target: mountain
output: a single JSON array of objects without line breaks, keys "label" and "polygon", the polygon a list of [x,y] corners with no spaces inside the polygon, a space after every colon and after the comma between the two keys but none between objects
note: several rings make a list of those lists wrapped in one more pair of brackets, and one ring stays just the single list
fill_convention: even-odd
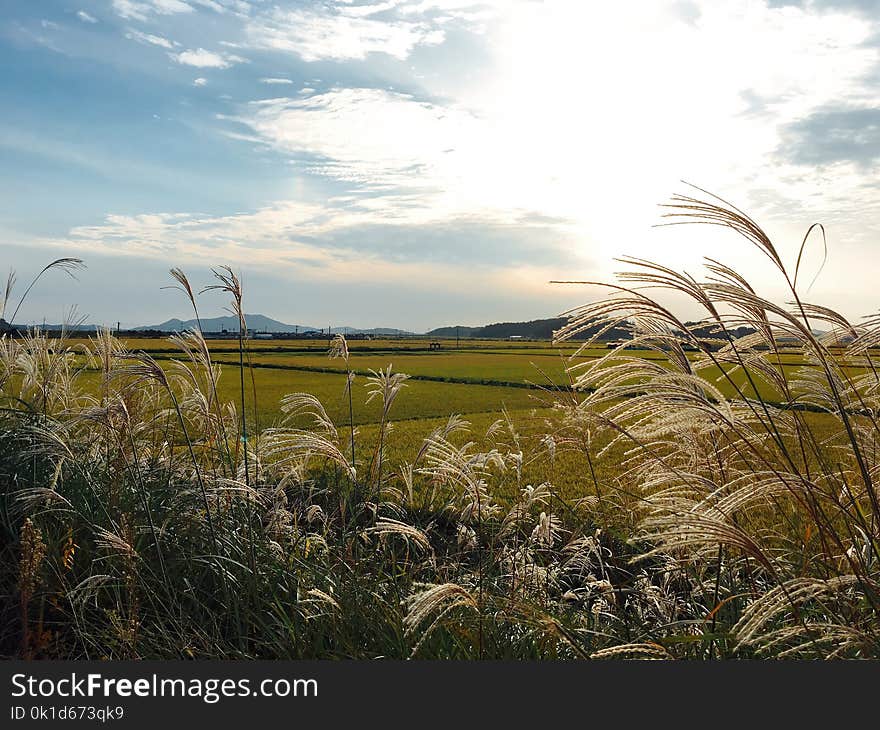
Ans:
[{"label": "mountain", "polygon": [[[290,325],[260,314],[246,314],[247,328],[260,332],[302,332],[321,329],[320,328],[306,325]],[[238,330],[238,318],[232,315],[209,318],[202,318],[201,323],[203,332],[208,333],[222,332],[224,330],[234,332]],[[149,330],[171,332],[198,328],[198,323],[195,319],[183,320],[174,318],[157,325],[136,327],[133,331],[145,331]]]},{"label": "mountain", "polygon": [[[441,327],[426,333],[427,336],[451,338],[455,336],[458,328],[458,336],[472,338],[505,339],[511,337],[520,337],[526,339],[552,339],[553,332],[562,328],[568,320],[563,317],[555,318],[541,319],[524,322],[505,322],[489,324],[482,327]],[[614,327],[603,334],[604,340],[631,339],[631,332],[624,327]],[[577,335],[574,339],[586,339],[596,334],[598,327],[592,327]]]},{"label": "mountain", "polygon": [[[699,322],[687,321],[684,324],[693,335],[700,338],[715,339],[721,338],[720,330],[717,325],[710,323],[708,324]],[[728,333],[734,338],[740,338],[755,333],[756,329],[744,326],[733,328],[729,328]]]},{"label": "mountain", "polygon": [[[261,314],[246,314],[246,320],[249,329],[258,332],[281,333],[302,333],[310,331],[324,331],[326,328],[309,325],[287,324]],[[225,330],[231,333],[238,332],[238,321],[237,317],[231,315],[211,318],[202,318],[201,323],[203,333],[216,333]],[[149,331],[172,332],[197,328],[198,323],[195,319],[183,320],[174,318],[157,325],[136,327],[133,331]],[[331,334],[342,333],[346,334],[383,335],[405,336],[415,334],[404,330],[393,328],[383,328],[361,329],[347,326],[331,327]]]},{"label": "mountain", "polygon": [[533,320],[525,322],[506,322],[489,324],[476,330],[473,336],[483,338],[508,338],[512,336],[517,336],[529,339],[552,339],[553,331],[562,328],[567,321],[564,317],[547,319]]},{"label": "mountain", "polygon": [[24,323],[18,322],[13,325],[9,324],[4,320],[0,319],[0,332],[15,330],[26,331],[30,329],[51,332],[59,332],[63,330],[70,332],[88,332],[92,333],[96,331],[100,328],[106,327],[114,331],[116,327],[115,323],[111,325],[79,324],[72,324],[32,323],[34,322]]},{"label": "mountain", "polygon": [[467,326],[449,326],[437,328],[425,333],[428,336],[439,338],[446,338],[463,337],[467,338],[475,336],[472,334],[479,328]]},{"label": "mountain", "polygon": [[330,329],[332,333],[374,335],[378,336],[382,335],[389,336],[412,336],[416,334],[409,331],[399,329],[382,327],[369,329],[360,329],[348,327],[338,328],[335,327]]}]

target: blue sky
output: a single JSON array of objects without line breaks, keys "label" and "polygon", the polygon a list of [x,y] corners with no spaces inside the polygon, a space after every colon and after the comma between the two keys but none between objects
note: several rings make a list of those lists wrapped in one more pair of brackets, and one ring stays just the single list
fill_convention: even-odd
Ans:
[{"label": "blue sky", "polygon": [[[243,273],[247,309],[291,322],[410,328],[551,316],[597,295],[592,289],[552,287],[550,278],[608,279],[620,254],[649,256],[696,271],[702,254],[723,257],[772,290],[766,266],[722,235],[652,229],[661,204],[688,179],[734,200],[761,221],[792,254],[808,224],[820,219],[829,227],[831,256],[814,298],[856,316],[877,310],[874,278],[865,260],[877,254],[880,141],[880,8],[876,2],[714,0],[710,2],[591,3],[572,0],[327,0],[323,2],[236,0],[6,0],[0,35],[0,252],[23,280],[57,255],[79,255],[89,266],[76,282],[59,275],[47,281],[20,312],[23,322],[58,321],[73,304],[91,321],[144,324],[186,314],[184,303],[164,286],[171,266],[183,267],[196,283],[208,283],[211,265],[229,264]],[[205,314],[219,314],[224,303],[214,296],[203,303]]]}]

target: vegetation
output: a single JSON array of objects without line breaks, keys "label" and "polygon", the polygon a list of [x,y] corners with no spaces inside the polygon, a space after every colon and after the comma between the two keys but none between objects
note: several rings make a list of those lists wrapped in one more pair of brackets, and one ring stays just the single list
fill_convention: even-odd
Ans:
[{"label": "vegetation", "polygon": [[[732,228],[767,256],[792,294],[790,308],[761,297],[738,272],[712,260],[702,283],[654,263],[633,260],[608,297],[573,312],[556,336],[560,345],[588,331],[592,337],[567,354],[545,389],[416,380],[391,368],[403,359],[359,353],[339,337],[328,360],[305,353],[263,353],[242,337],[232,353],[210,348],[198,329],[170,338],[177,355],[139,350],[103,331],[87,342],[42,336],[0,337],[0,462],[2,547],[0,641],[3,655],[24,657],[555,658],[875,658],[880,656],[877,475],[880,378],[871,350],[880,343],[880,317],[858,325],[801,297],[799,263],[790,271],[756,222],[723,201],[678,197],[671,206],[672,222],[700,222]],[[497,342],[493,352],[406,356],[407,369],[475,380],[516,378]],[[699,323],[685,323],[645,292],[645,286],[686,295],[706,313]],[[231,301],[243,333],[243,292],[231,270],[217,270],[217,288]],[[602,348],[594,339],[617,326],[633,331],[628,347]],[[182,271],[174,279],[198,316],[197,298]]]}]

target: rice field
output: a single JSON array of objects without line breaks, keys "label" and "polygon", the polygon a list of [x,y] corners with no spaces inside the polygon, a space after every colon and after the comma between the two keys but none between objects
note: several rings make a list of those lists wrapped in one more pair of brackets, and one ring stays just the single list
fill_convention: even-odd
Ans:
[{"label": "rice field", "polygon": [[[499,412],[506,408],[512,411],[534,408],[542,403],[541,394],[520,388],[424,381],[411,379],[406,381],[395,404],[395,420],[414,420],[449,416],[453,413],[467,414],[491,412]],[[336,425],[345,425],[348,417],[346,389],[347,377],[343,374],[257,368],[245,368],[246,374],[245,402],[249,416],[256,412],[263,425],[276,425],[281,415],[279,405],[282,397],[288,393],[304,392],[318,397]],[[367,383],[365,377],[355,377],[352,386],[353,399],[356,404],[354,423],[358,424],[377,423],[381,416],[381,405],[375,401],[367,403]],[[222,375],[218,383],[219,395],[226,401],[233,402],[238,398],[239,370],[237,365],[222,365]]]},{"label": "rice field", "polygon": [[[257,344],[247,357],[250,403],[256,392],[264,422],[273,422],[279,414],[277,404],[283,394],[298,391],[312,393],[322,400],[335,420],[342,416],[346,378],[336,378],[349,370],[355,374],[354,391],[358,392],[372,372],[389,369],[411,376],[398,404],[398,418],[407,420],[447,415],[525,409],[546,405],[558,389],[570,389],[575,379],[600,358],[611,358],[604,367],[613,367],[623,359],[671,367],[664,354],[648,349],[625,349],[615,354],[605,347],[578,348],[565,342],[556,347],[530,347],[508,341],[483,342],[477,347],[436,351],[420,350],[413,342],[386,341],[381,352],[360,351],[351,346],[349,362],[328,357],[329,350],[325,343],[319,348],[312,343],[308,352],[271,351],[252,340],[247,345]],[[783,400],[783,394],[762,376],[757,367],[742,367],[733,362],[708,362],[704,359],[696,373],[724,397],[758,397],[771,402]],[[224,398],[235,399],[238,379],[238,350],[230,352],[227,343],[208,342],[213,361],[222,366],[226,374],[220,382]],[[772,358],[798,397],[803,391],[797,380],[815,367],[797,353],[782,353]],[[162,362],[180,356],[170,342],[149,340],[150,348],[141,347]],[[838,352],[841,374],[854,379],[866,374],[865,365],[845,365],[846,359]],[[377,419],[378,409],[365,406],[356,415],[355,423],[368,423]],[[699,359],[696,353],[688,353],[688,360],[696,367]],[[637,375],[627,382],[637,384]]]}]

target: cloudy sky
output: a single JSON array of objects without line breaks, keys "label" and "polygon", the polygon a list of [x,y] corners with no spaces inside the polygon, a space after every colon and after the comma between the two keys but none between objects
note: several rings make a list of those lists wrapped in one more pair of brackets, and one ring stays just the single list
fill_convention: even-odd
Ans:
[{"label": "cloudy sky", "polygon": [[[855,316],[877,311],[877,249],[880,227],[880,1],[647,0],[626,3],[567,0],[4,0],[0,39],[0,262],[16,269],[22,281],[57,255],[79,255],[89,265],[76,282],[56,274],[22,307],[19,322],[58,321],[72,304],[92,322],[152,323],[187,313],[180,297],[165,289],[168,267],[182,266],[197,284],[208,283],[211,265],[229,264],[243,273],[247,309],[294,323],[413,328],[552,316],[598,295],[593,288],[551,286],[550,279],[609,279],[621,254],[650,257],[698,273],[703,254],[731,262],[771,293],[776,286],[765,263],[723,232],[694,228],[656,228],[662,204],[688,180],[728,198],[753,215],[792,258],[808,225],[821,220],[829,232],[829,261],[809,297]],[[204,314],[220,314],[224,301],[205,295]]]}]

